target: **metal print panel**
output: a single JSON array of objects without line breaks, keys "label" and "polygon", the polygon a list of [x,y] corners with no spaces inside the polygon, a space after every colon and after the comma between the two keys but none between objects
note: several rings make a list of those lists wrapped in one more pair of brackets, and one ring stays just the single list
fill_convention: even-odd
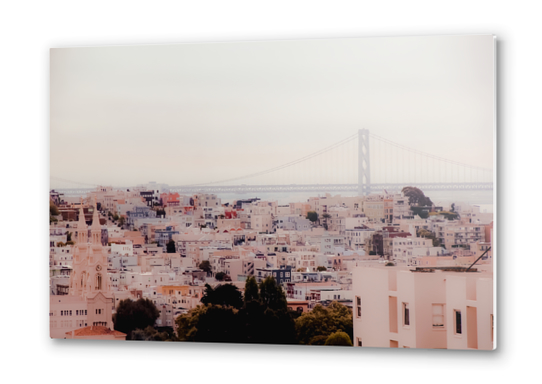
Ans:
[{"label": "metal print panel", "polygon": [[71,48],[51,49],[50,194],[50,337],[74,339],[293,344],[325,346],[489,350],[495,349],[495,246],[494,242],[495,41],[492,35],[367,38]]}]

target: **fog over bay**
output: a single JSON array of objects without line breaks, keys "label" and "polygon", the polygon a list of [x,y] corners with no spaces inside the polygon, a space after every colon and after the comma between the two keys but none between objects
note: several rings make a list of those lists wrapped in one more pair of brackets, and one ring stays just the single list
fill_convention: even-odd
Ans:
[{"label": "fog over bay", "polygon": [[[352,135],[362,128],[408,147],[478,167],[493,169],[494,89],[494,50],[493,35],[453,36],[301,40],[164,45],[66,48],[51,49],[50,175],[52,188],[77,187],[59,179],[91,184],[127,186],[154,181],[171,185],[195,184],[231,178],[264,170],[305,156]],[[288,180],[302,179],[303,168],[294,168]],[[358,161],[347,157],[343,161]]]}]

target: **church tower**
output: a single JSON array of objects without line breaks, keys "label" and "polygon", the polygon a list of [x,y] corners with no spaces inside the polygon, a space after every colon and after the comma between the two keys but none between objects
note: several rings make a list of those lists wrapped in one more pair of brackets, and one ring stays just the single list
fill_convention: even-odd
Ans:
[{"label": "church tower", "polygon": [[88,227],[85,220],[85,216],[83,206],[83,201],[81,197],[79,216],[77,227],[77,240],[74,249],[72,272],[70,276],[69,291],[69,295],[76,296],[81,296],[86,285],[87,281],[85,272],[87,261],[86,262],[88,251]]},{"label": "church tower", "polygon": [[78,231],[77,242],[79,247],[81,247],[84,243],[86,246],[88,233],[88,228],[85,220],[85,216],[83,206],[83,201],[81,197],[81,199],[79,217],[78,223],[77,225]]},{"label": "church tower", "polygon": [[88,235],[89,229],[85,222],[83,209],[81,205],[78,227],[78,235],[74,255],[73,269],[70,278],[70,284],[69,295],[75,296],[86,302],[87,309],[86,312],[88,325],[99,326],[103,326],[113,329],[112,314],[114,303],[110,280],[107,271],[108,263],[107,256],[107,252],[102,245],[101,240],[101,235],[102,231],[96,201],[95,203],[92,223],[90,227],[90,239]]},{"label": "church tower", "polygon": [[[51,337],[58,338],[65,338],[66,331],[70,332],[87,327],[92,331],[94,327],[104,327],[113,330],[114,326],[112,313],[115,307],[113,293],[107,269],[108,265],[108,250],[102,246],[101,239],[102,232],[98,210],[95,203],[92,223],[89,229],[86,223],[82,199],[77,227],[77,242],[73,248],[74,254],[68,295],[52,295],[50,302],[50,309],[53,314],[51,318]],[[74,320],[63,317],[67,312],[76,319]],[[94,328],[97,333],[101,328]]]}]

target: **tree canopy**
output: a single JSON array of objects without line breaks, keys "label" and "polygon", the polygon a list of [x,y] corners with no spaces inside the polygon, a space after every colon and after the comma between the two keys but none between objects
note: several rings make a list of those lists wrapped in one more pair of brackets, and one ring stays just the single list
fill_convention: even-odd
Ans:
[{"label": "tree canopy", "polygon": [[200,305],[190,311],[186,314],[180,316],[176,319],[178,339],[184,341],[215,342],[239,342],[239,325],[236,319],[237,310],[231,307],[225,307],[218,305],[207,304],[209,305]]},{"label": "tree canopy", "polygon": [[204,294],[201,299],[201,303],[204,304],[220,305],[226,307],[232,307],[238,309],[243,305],[243,301],[242,294],[236,286],[231,284],[225,284],[219,285],[214,289],[208,284],[206,284]]},{"label": "tree canopy", "polygon": [[434,233],[428,230],[422,228],[418,230],[418,237],[422,237],[424,238],[431,239],[432,241],[433,246],[436,247],[441,246],[440,240],[436,237]]},{"label": "tree canopy", "polygon": [[318,216],[317,212],[313,211],[309,211],[307,214],[306,218],[310,220],[312,222],[316,222],[318,220]]},{"label": "tree canopy", "polygon": [[426,197],[424,193],[418,187],[407,186],[402,189],[402,192],[406,198],[407,196],[411,205],[420,206],[432,206],[433,204],[430,198]]},{"label": "tree canopy", "polygon": [[176,253],[176,249],[175,242],[172,238],[166,245],[167,251],[167,253]]},{"label": "tree canopy", "polygon": [[259,296],[258,285],[254,276],[249,276],[251,277],[248,277],[245,284],[244,301],[245,305],[247,302],[254,301],[259,301]]},{"label": "tree canopy", "polygon": [[245,284],[245,296],[244,305],[240,310],[237,316],[239,320],[242,332],[240,341],[252,343],[293,344],[296,342],[294,318],[297,314],[287,309],[287,303],[285,294],[282,288],[272,276],[268,276],[258,286],[254,277],[250,277]]},{"label": "tree canopy", "polygon": [[204,296],[201,300],[202,304],[187,313],[177,318],[178,336],[180,340],[198,341],[266,343],[283,344],[291,344],[296,342],[295,327],[292,311],[288,310],[284,293],[281,288],[271,276],[258,285],[253,277],[249,277],[245,284],[245,295],[243,299],[240,292],[235,286],[228,284],[223,284],[214,289],[207,284]]},{"label": "tree canopy", "polygon": [[129,299],[121,300],[113,317],[115,331],[116,330],[127,334],[127,340],[132,340],[132,331],[138,329],[143,330],[149,326],[153,326],[156,320],[160,315],[159,311],[152,301],[141,298],[135,302]]},{"label": "tree canopy", "polygon": [[340,346],[353,346],[352,342],[349,336],[349,335],[344,332],[340,331],[333,333],[326,339],[325,344],[325,345]]},{"label": "tree canopy", "polygon": [[259,288],[259,292],[260,300],[261,304],[268,308],[275,310],[286,310],[287,306],[287,302],[285,294],[282,288],[277,284],[275,279],[271,276],[269,276],[261,282]]},{"label": "tree canopy", "polygon": [[211,265],[209,261],[208,260],[204,260],[199,264],[198,268],[206,272],[207,273],[211,272]]},{"label": "tree canopy", "polygon": [[166,331],[160,331],[151,326],[149,326],[143,330],[139,329],[132,331],[132,340],[157,341],[178,341],[174,333]]},{"label": "tree canopy", "polygon": [[311,311],[303,314],[296,319],[296,330],[299,344],[312,345],[324,345],[330,335],[336,332],[341,331],[347,334],[351,341],[353,337],[353,322],[352,313],[350,309],[344,305],[337,302],[332,302],[327,308],[319,304],[314,307]]},{"label": "tree canopy", "polygon": [[55,216],[59,215],[60,213],[57,206],[52,202],[54,201],[50,201],[50,215]]}]

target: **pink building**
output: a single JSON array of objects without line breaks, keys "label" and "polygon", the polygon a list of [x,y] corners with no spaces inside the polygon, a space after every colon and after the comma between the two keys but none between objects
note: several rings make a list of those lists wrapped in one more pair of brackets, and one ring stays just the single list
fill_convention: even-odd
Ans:
[{"label": "pink building", "polygon": [[421,268],[387,267],[383,264],[356,268],[353,273],[354,317],[354,345],[368,347],[421,348],[436,349],[476,349],[491,350],[495,348],[494,337],[493,278],[491,267],[479,266],[478,270],[466,272],[466,268]]}]

